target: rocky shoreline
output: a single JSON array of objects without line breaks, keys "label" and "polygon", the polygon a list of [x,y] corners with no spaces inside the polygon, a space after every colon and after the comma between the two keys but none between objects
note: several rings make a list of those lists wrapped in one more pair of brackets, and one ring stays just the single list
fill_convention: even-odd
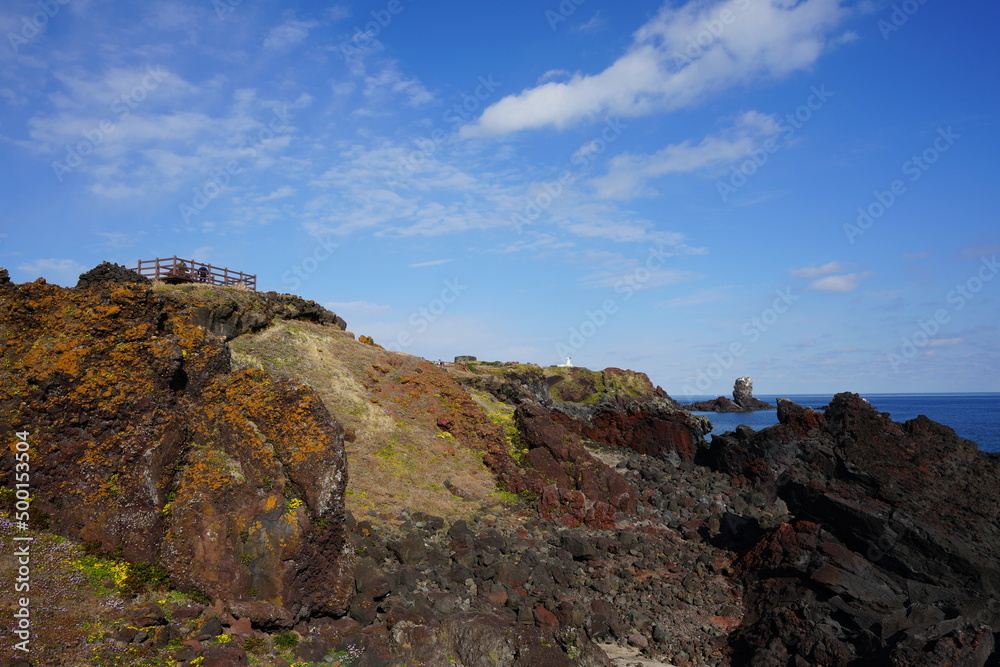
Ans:
[{"label": "rocky shoreline", "polygon": [[[335,316],[304,307],[271,313],[269,296],[224,294],[204,312],[193,294],[161,294],[144,285],[99,283],[71,291],[39,283],[17,287],[0,279],[0,326],[4,364],[0,371],[0,430],[26,423],[45,435],[32,453],[33,528],[89,543],[91,549],[142,565],[192,596],[184,602],[144,600],[129,607],[112,629],[70,642],[55,636],[41,664],[85,664],[51,657],[86,651],[155,659],[183,667],[307,664],[312,667],[628,665],[642,661],[678,665],[996,665],[1000,582],[1000,459],[924,417],[897,424],[855,394],[838,394],[823,411],[778,401],[778,424],[756,432],[744,426],[705,442],[711,424],[683,409],[642,374],[618,370],[548,369],[525,365],[437,366],[412,358],[398,359],[352,339]],[[400,433],[424,429],[423,453],[444,462],[428,485],[458,504],[458,519],[396,504],[349,512],[346,444],[360,437],[331,412],[316,388],[267,366],[233,367],[229,338],[254,330],[210,331],[217,310],[231,324],[256,311],[265,329],[284,316],[307,322],[296,329],[314,355],[328,330],[367,384],[340,384],[384,411],[388,433],[357,452],[384,467],[399,466]],[[500,505],[454,485],[447,468],[460,446],[476,453],[481,472],[506,492]],[[752,405],[752,382],[737,381],[739,406]],[[10,450],[0,460],[7,480],[14,472]]]},{"label": "rocky shoreline", "polygon": [[[999,457],[984,455],[944,427],[924,419],[896,425],[853,394],[839,394],[824,414],[781,401],[779,425],[756,433],[744,427],[699,450],[697,463],[675,455],[647,456],[623,448],[586,447],[636,491],[634,512],[617,514],[613,527],[589,528],[525,499],[510,513],[448,523],[428,514],[403,512],[393,530],[350,517],[349,535],[358,557],[347,615],[294,622],[291,616],[259,604],[205,610],[204,623],[218,616],[220,629],[238,638],[227,650],[234,655],[245,638],[280,629],[297,633],[296,657],[306,662],[349,650],[359,653],[354,665],[611,665],[600,644],[627,647],[646,659],[677,665],[809,664],[994,665],[995,633],[998,626],[996,501],[986,502],[994,487],[983,485],[972,497],[954,498],[954,487],[996,479]],[[917,495],[906,487],[934,478],[928,463],[957,476]],[[865,437],[880,441],[887,454],[872,463]],[[885,474],[883,466],[898,471],[911,465],[919,480]],[[215,654],[189,642],[190,657]],[[959,541],[960,533],[979,537]]]}]

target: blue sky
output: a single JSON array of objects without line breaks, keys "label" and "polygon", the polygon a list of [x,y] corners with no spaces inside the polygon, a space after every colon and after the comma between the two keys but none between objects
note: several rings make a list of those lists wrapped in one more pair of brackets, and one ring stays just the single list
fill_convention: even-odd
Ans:
[{"label": "blue sky", "polygon": [[734,377],[751,375],[758,393],[1000,391],[1000,242],[994,192],[1000,148],[997,25],[1000,8],[985,1],[840,2],[836,0],[605,1],[485,0],[469,4],[403,0],[333,3],[212,0],[130,3],[93,0],[12,0],[0,10],[0,143],[4,206],[0,207],[0,262],[19,283],[38,278],[72,286],[78,274],[104,260],[126,264],[172,254],[258,274],[260,288],[302,294],[341,313],[353,331],[395,349],[433,359],[465,355],[554,365],[570,354],[575,365],[641,369],[672,394],[729,394]]}]

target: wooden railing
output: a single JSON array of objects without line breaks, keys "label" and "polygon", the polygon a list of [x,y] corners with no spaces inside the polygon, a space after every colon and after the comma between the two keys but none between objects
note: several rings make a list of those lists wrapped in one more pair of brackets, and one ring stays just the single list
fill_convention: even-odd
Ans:
[{"label": "wooden railing", "polygon": [[183,259],[174,256],[169,258],[159,258],[152,260],[139,260],[136,272],[151,279],[159,279],[169,283],[182,283],[193,282],[232,287],[241,286],[256,292],[257,284],[255,275],[248,274],[241,272]]}]

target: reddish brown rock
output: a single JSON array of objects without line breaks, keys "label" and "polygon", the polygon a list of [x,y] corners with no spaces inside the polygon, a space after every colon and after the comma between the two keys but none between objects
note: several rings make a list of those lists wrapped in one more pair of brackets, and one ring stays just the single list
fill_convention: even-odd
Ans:
[{"label": "reddish brown rock", "polygon": [[644,455],[659,457],[674,451],[683,460],[694,460],[696,450],[711,427],[704,419],[695,417],[688,412],[674,407],[666,401],[647,398],[626,400],[611,399],[598,402],[584,420],[555,409],[552,416],[566,428],[586,438],[607,446],[627,448]]},{"label": "reddish brown rock", "polygon": [[[580,440],[579,436],[554,419],[551,413],[536,403],[524,403],[515,410],[515,419],[529,449],[527,459],[537,471],[534,491],[539,492],[548,484],[553,484],[561,490],[575,491],[579,494],[561,494],[560,502],[568,505],[571,510],[583,511],[588,501],[604,503],[624,512],[634,512],[637,504],[635,489],[616,472],[590,454]],[[553,498],[550,490],[548,502],[552,502]],[[585,519],[585,513],[581,513],[580,520]]]},{"label": "reddish brown rock", "polygon": [[[78,291],[38,283],[4,287],[0,305],[0,340],[5,364],[0,369],[0,428],[10,432],[28,423],[33,434],[33,514],[48,515],[53,531],[120,552],[127,560],[163,565],[181,590],[202,592],[215,599],[247,600],[252,592],[285,605],[304,605],[310,613],[342,613],[352,581],[343,531],[343,495],[347,480],[342,430],[313,391],[254,370],[231,372],[228,346],[189,318],[187,309],[141,285],[96,285]],[[0,473],[9,476],[14,466],[10,451],[0,457]]]},{"label": "reddish brown rock", "polygon": [[543,606],[539,605],[534,608],[533,612],[536,625],[543,628],[553,629],[559,627],[559,622],[557,617]]}]

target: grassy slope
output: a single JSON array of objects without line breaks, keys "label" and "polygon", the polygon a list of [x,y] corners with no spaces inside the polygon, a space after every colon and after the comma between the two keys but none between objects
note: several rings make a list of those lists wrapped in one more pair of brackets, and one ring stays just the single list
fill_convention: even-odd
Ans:
[{"label": "grassy slope", "polygon": [[[330,411],[355,438],[346,443],[349,466],[347,506],[359,518],[390,520],[403,508],[455,519],[502,502],[503,495],[497,492],[495,478],[483,463],[481,447],[474,441],[462,441],[438,426],[437,417],[455,411],[455,385],[444,371],[420,358],[391,352],[357,342],[347,332],[303,322],[281,321],[259,334],[242,336],[231,343],[235,364],[260,368],[276,375],[293,378],[316,389]],[[457,497],[445,487],[446,480],[466,494],[469,500]]]},{"label": "grassy slope", "polygon": [[584,368],[543,367],[542,371],[550,384],[550,391],[553,398],[561,401],[590,404],[606,396],[616,396],[624,398],[635,398],[649,396],[655,391],[646,374],[616,369],[606,369],[599,371],[594,371]]}]

